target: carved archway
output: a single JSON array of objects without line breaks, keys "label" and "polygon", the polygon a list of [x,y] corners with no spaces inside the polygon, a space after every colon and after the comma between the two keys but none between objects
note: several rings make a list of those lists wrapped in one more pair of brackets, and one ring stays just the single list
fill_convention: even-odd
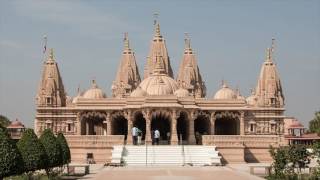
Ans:
[{"label": "carved archway", "polygon": [[196,144],[202,144],[202,135],[209,135],[211,132],[210,128],[211,126],[210,117],[210,113],[205,111],[201,111],[197,113],[197,117],[194,121],[194,132],[196,140]]},{"label": "carved archway", "polygon": [[169,144],[171,133],[172,135],[171,128],[171,113],[170,111],[162,110],[153,110],[151,114],[151,124],[150,128],[151,136],[153,136],[153,133],[156,129],[159,130],[160,134],[160,144]]},{"label": "carved archway", "polygon": [[179,142],[184,141],[182,142],[186,142],[189,134],[188,132],[189,124],[188,117],[188,113],[183,111],[179,111],[181,112],[178,112],[178,115],[176,128]]},{"label": "carved archway", "polygon": [[111,114],[111,134],[114,135],[124,135],[126,140],[127,137],[128,129],[128,122],[126,118],[125,117],[124,113],[120,111],[116,111]]},{"label": "carved archway", "polygon": [[80,119],[81,126],[80,131],[81,129],[81,135],[105,135],[106,133],[106,127],[104,123],[106,119],[106,114],[102,112],[90,111],[89,112],[85,112],[80,115]]},{"label": "carved archway", "polygon": [[142,133],[142,138],[143,142],[145,140],[146,128],[146,121],[144,117],[142,112],[140,111],[136,111],[135,113],[134,111],[133,118],[133,127],[135,127],[139,129]]},{"label": "carved archway", "polygon": [[215,135],[239,135],[240,133],[240,117],[239,113],[233,112],[217,112],[215,116]]}]

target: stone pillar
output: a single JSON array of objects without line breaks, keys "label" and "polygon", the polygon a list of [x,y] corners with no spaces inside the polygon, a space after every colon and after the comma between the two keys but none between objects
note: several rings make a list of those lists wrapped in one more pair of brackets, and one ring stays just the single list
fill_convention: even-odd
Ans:
[{"label": "stone pillar", "polygon": [[76,118],[77,126],[76,131],[78,132],[75,132],[79,135],[81,135],[81,129],[82,131],[81,124],[81,116],[79,111],[77,114],[77,120]]},{"label": "stone pillar", "polygon": [[146,130],[145,139],[145,143],[151,144],[152,142],[151,131],[150,133],[151,129],[151,114],[150,110],[145,110],[147,111],[143,111],[143,115],[145,119],[146,123]]},{"label": "stone pillar", "polygon": [[210,130],[210,135],[215,135],[215,122],[216,118],[215,115],[215,111],[213,111],[212,113],[211,111],[210,122],[210,127],[211,125]]},{"label": "stone pillar", "polygon": [[244,135],[244,111],[241,111],[240,114],[240,135]]},{"label": "stone pillar", "polygon": [[107,125],[107,133],[106,131],[107,135],[111,135],[111,115],[108,111],[107,113],[106,119]]},{"label": "stone pillar", "polygon": [[171,144],[173,145],[177,145],[178,143],[177,129],[176,128],[177,122],[177,118],[176,111],[174,110],[172,111],[171,124]]},{"label": "stone pillar", "polygon": [[86,135],[89,135],[89,123],[86,119],[85,123],[86,129]]},{"label": "stone pillar", "polygon": [[107,134],[107,127],[108,125],[106,120],[104,121],[103,122],[103,135],[106,136]]},{"label": "stone pillar", "polygon": [[149,118],[147,119],[146,120],[146,132],[145,139],[145,143],[150,144],[152,143],[151,131],[150,133],[151,129],[151,119]]},{"label": "stone pillar", "polygon": [[189,130],[188,137],[188,142],[191,146],[191,144],[195,144],[196,142],[194,131],[194,121],[196,117],[195,118],[194,112],[191,112],[189,118],[190,116],[189,121],[189,128],[188,132]]},{"label": "stone pillar", "polygon": [[133,124],[133,120],[132,116],[131,111],[128,111],[127,116],[128,127],[126,128],[128,128],[127,139],[127,144],[132,144],[133,140],[132,142],[132,132]]}]

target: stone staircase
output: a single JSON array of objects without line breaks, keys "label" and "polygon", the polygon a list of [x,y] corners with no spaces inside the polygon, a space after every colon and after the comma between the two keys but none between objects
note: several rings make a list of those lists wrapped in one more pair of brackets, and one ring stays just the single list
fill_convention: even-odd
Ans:
[{"label": "stone staircase", "polygon": [[186,165],[202,166],[207,165],[220,165],[220,161],[221,157],[219,156],[215,146],[208,146],[186,145],[164,145],[154,146],[150,145],[146,146],[139,146],[128,145],[124,146],[114,146],[114,149],[112,153],[112,162],[123,162],[124,164],[129,166],[134,165],[173,165],[177,166]]}]

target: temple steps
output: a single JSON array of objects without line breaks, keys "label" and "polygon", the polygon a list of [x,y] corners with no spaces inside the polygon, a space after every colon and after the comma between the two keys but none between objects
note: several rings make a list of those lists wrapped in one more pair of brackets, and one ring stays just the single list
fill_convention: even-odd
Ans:
[{"label": "temple steps", "polygon": [[116,163],[122,161],[124,164],[129,166],[134,165],[189,165],[194,165],[198,166],[209,165],[219,165],[221,157],[219,156],[215,146],[207,146],[185,145],[164,145],[154,146],[150,145],[146,146],[139,146],[128,145],[124,146],[115,146],[112,155],[112,162]]}]

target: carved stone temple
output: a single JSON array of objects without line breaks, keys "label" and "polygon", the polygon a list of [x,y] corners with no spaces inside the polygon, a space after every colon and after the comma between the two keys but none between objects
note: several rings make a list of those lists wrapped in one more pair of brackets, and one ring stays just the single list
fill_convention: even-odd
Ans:
[{"label": "carved stone temple", "polygon": [[[39,136],[44,129],[51,128],[55,133],[64,132],[71,149],[72,162],[85,163],[88,157],[93,158],[97,164],[111,161],[113,145],[132,144],[131,128],[135,126],[142,131],[142,144],[150,144],[152,131],[158,129],[161,135],[160,144],[180,145],[215,145],[226,162],[269,162],[271,158],[268,152],[269,144],[276,147],[284,144],[284,97],[279,75],[273,57],[274,46],[267,49],[266,57],[262,64],[261,71],[258,77],[256,86],[249,97],[242,96],[238,90],[233,89],[225,82],[221,83],[221,88],[212,96],[213,92],[206,92],[206,87],[198,65],[196,55],[191,45],[190,38],[186,35],[184,51],[182,55],[179,69],[175,77],[170,63],[170,59],[165,39],[161,34],[159,22],[155,22],[154,35],[151,41],[150,50],[145,62],[143,77],[140,73],[136,61],[135,54],[130,45],[128,35],[125,34],[123,51],[119,62],[119,66],[113,82],[109,84],[113,93],[107,95],[99,86],[99,82],[93,80],[90,87],[83,91],[78,90],[77,96],[73,97],[67,96],[62,77],[59,70],[57,60],[52,49],[48,53],[43,66],[43,70],[36,98],[37,106],[34,127]],[[215,83],[208,80],[206,83]]]}]

